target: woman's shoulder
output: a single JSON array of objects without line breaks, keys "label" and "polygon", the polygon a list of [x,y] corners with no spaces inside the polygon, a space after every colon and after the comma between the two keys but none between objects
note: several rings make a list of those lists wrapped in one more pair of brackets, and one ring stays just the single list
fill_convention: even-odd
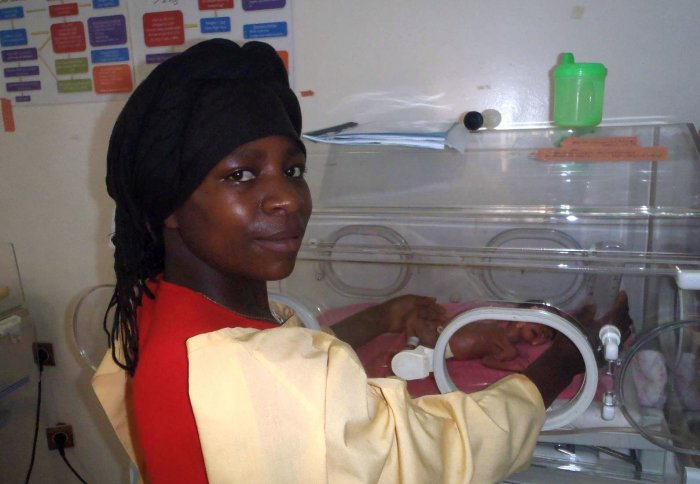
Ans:
[{"label": "woman's shoulder", "polygon": [[260,350],[269,347],[282,348],[294,346],[311,346],[326,349],[334,345],[348,346],[327,332],[304,328],[300,323],[288,322],[283,325],[274,328],[263,330],[247,327],[230,327],[196,335],[187,339],[187,347],[189,353],[208,347],[223,345],[243,345]]}]

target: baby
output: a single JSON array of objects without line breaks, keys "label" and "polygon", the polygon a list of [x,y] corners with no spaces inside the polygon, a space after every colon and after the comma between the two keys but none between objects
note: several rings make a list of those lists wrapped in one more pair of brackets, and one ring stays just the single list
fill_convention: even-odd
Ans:
[{"label": "baby", "polygon": [[[516,322],[485,320],[466,325],[457,331],[450,339],[445,357],[453,357],[458,360],[479,359],[484,366],[488,368],[518,372],[523,370],[529,363],[516,358],[520,355],[516,344],[525,343],[535,347],[553,341],[558,331],[545,325],[531,322]],[[631,326],[626,295],[620,293],[609,311],[598,320],[594,321],[596,306],[595,301],[589,300],[571,314],[573,319],[584,325],[589,325],[596,321],[598,327],[611,323],[625,327]],[[518,306],[522,308],[537,309],[545,309],[559,315],[562,313],[550,305],[529,301]],[[418,334],[421,344],[427,347],[434,347],[437,337],[433,336],[426,330]],[[623,337],[629,336],[629,328]],[[438,334],[442,328],[438,328]]]},{"label": "baby", "polygon": [[[459,360],[468,360],[479,359],[484,367],[500,370],[518,372],[523,370],[527,366],[527,362],[522,359],[518,359],[519,351],[516,345],[522,342],[531,346],[538,346],[550,342],[558,332],[547,325],[532,322],[518,321],[514,322],[491,320],[475,321],[459,329],[450,339],[445,354],[446,358],[453,358]],[[415,335],[413,348],[419,344],[426,348],[434,348],[438,338],[443,329],[442,325],[435,327],[428,322],[416,328],[413,335],[408,335],[411,342],[410,336]],[[518,305],[519,308],[534,309],[545,309],[556,314],[561,314],[556,308],[536,301],[527,301]]]},{"label": "baby", "polygon": [[485,367],[494,369],[520,372],[526,367],[527,362],[516,360],[519,352],[516,346],[519,343],[526,343],[533,346],[540,345],[551,341],[557,331],[543,324],[527,322],[507,322],[485,321],[470,324],[457,331],[450,339],[448,356],[460,360],[479,359]]},{"label": "baby", "polygon": [[[550,342],[558,332],[548,326],[534,322],[516,321],[481,320],[464,326],[451,335],[444,357],[459,360],[479,360],[484,367],[503,371],[520,372],[528,366],[527,358],[517,358],[520,354],[517,344],[524,343],[533,346],[538,346]],[[431,371],[424,357],[432,358],[432,353],[427,349],[434,348],[438,338],[445,326],[435,324],[437,317],[427,321],[424,317],[423,324],[413,326],[413,334],[406,332],[408,346],[404,348],[407,352],[401,351],[392,358],[391,368],[396,375],[408,380],[424,378]],[[517,306],[521,308],[541,309],[545,308],[559,314],[555,308],[530,301]]]}]

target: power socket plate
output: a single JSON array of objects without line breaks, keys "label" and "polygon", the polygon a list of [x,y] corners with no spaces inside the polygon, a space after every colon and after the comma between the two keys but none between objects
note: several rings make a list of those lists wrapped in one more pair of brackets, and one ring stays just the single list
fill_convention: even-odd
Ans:
[{"label": "power socket plate", "polygon": [[52,343],[48,343],[34,342],[33,347],[34,360],[37,365],[39,364],[39,356],[40,352],[44,353],[47,355],[46,359],[43,364],[43,366],[56,366]]},{"label": "power socket plate", "polygon": [[53,427],[47,428],[46,432],[49,450],[56,450],[58,447],[55,440],[57,435],[62,434],[66,435],[66,440],[63,448],[74,447],[74,440],[72,426],[70,425],[60,423]]}]

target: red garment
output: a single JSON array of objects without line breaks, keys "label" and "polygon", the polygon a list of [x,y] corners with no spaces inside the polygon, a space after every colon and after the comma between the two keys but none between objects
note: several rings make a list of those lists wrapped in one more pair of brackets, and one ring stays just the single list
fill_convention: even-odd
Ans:
[{"label": "red garment", "polygon": [[207,483],[207,477],[198,434],[188,394],[188,363],[185,343],[190,337],[228,327],[248,327],[263,329],[275,327],[272,323],[249,319],[213,302],[202,295],[184,287],[160,280],[148,285],[156,296],[154,300],[144,296],[142,305],[138,312],[139,342],[139,360],[132,383],[132,402],[137,432],[145,463],[145,472],[151,483]]}]

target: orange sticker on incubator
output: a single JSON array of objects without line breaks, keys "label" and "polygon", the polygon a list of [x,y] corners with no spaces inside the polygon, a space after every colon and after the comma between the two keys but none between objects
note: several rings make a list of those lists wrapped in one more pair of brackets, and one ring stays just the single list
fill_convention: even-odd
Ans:
[{"label": "orange sticker on incubator", "polygon": [[562,141],[560,147],[539,149],[536,154],[537,160],[556,162],[591,162],[614,161],[657,161],[666,160],[668,156],[668,151],[666,147],[640,147],[637,137],[593,137],[587,138],[571,137]]},{"label": "orange sticker on incubator", "polygon": [[600,147],[639,146],[637,137],[631,136],[629,137],[573,137],[567,138],[561,142],[561,147],[568,148],[595,146]]}]

